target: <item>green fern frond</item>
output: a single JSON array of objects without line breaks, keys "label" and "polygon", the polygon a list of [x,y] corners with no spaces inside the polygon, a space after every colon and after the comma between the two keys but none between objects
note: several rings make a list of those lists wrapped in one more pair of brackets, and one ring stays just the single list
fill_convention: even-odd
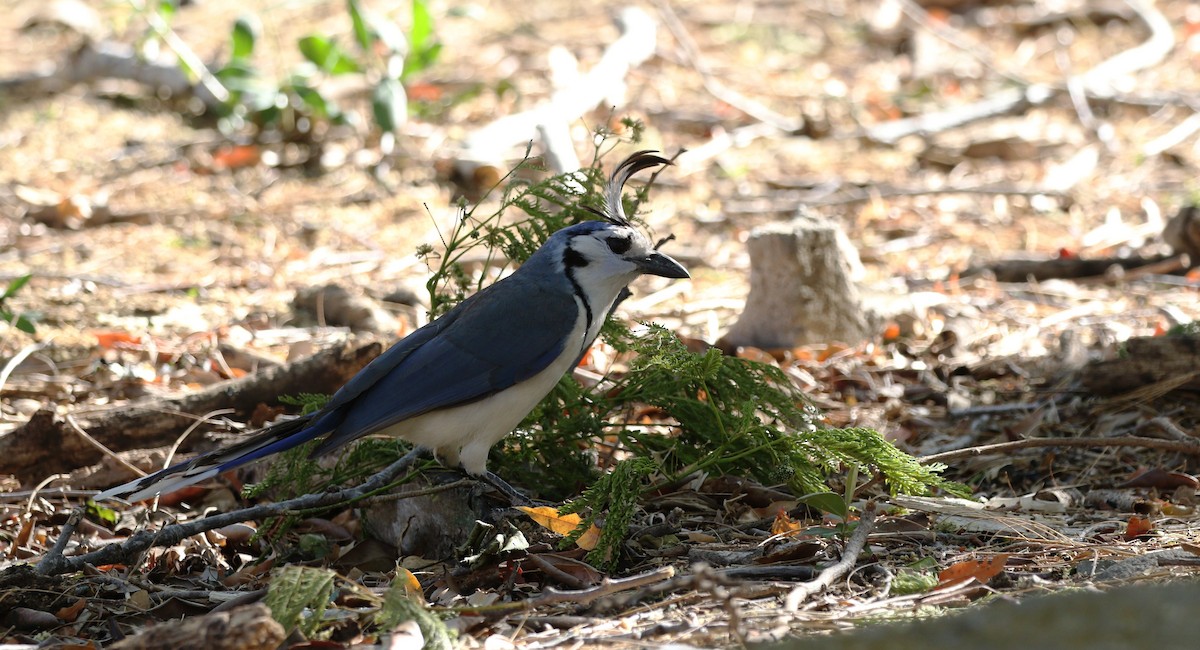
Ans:
[{"label": "green fern frond", "polygon": [[643,480],[657,470],[656,464],[648,458],[631,458],[617,463],[610,473],[602,476],[577,499],[560,508],[560,514],[584,513],[581,523],[564,541],[564,547],[576,543],[580,536],[594,525],[598,525],[602,532],[595,548],[588,552],[587,560],[598,566],[611,570],[615,568],[620,557],[620,550],[637,510],[643,490]]}]

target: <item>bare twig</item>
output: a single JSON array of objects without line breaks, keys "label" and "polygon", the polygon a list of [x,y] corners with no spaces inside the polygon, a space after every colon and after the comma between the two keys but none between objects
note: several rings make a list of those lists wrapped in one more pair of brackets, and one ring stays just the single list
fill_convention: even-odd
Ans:
[{"label": "bare twig", "polygon": [[404,499],[433,495],[453,490],[470,485],[476,482],[476,479],[468,478],[464,478],[455,481],[422,489],[407,491],[400,493],[389,493],[381,494],[364,499],[360,502],[363,506],[396,501]]},{"label": "bare twig", "polygon": [[756,100],[747,97],[727,86],[715,77],[695,42],[667,0],[656,0],[655,4],[660,16],[682,49],[685,57],[699,75],[706,90],[717,99],[737,109],[763,123],[768,124],[786,133],[795,133],[804,126],[802,121],[779,114]]},{"label": "bare twig", "polygon": [[69,541],[82,519],[83,515],[82,509],[75,509],[71,513],[61,529],[60,534],[54,545],[47,553],[46,557],[57,557],[61,558]]},{"label": "bare twig", "polygon": [[1156,156],[1179,144],[1200,130],[1200,112],[1193,112],[1191,115],[1173,127],[1166,133],[1145,144],[1142,148],[1143,155],[1147,157]]},{"label": "bare twig", "polygon": [[[1142,0],[1129,0],[1130,5],[1152,33],[1147,40],[1104,61],[1084,73],[1070,78],[1063,85],[1029,84],[1020,88],[1010,88],[963,106],[883,123],[863,129],[862,135],[870,140],[890,145],[909,135],[937,133],[985,119],[1022,112],[1032,107],[1043,105],[1061,94],[1073,82],[1087,98],[1108,100],[1118,95],[1113,85],[1113,79],[1159,64],[1174,46],[1174,38],[1169,22],[1157,9]],[[915,5],[908,3],[908,12]]]},{"label": "bare twig", "polygon": [[82,428],[71,414],[66,414],[65,419],[66,423],[79,435],[86,441],[98,449],[104,454],[132,472],[135,476],[142,477],[147,473],[126,460],[89,434]]},{"label": "bare twig", "polygon": [[858,558],[865,546],[874,524],[876,509],[874,502],[868,502],[853,533],[846,544],[840,560],[826,568],[813,580],[801,584],[791,591],[785,599],[784,610],[790,612],[796,612],[801,604],[810,597],[826,589],[842,577],[846,575],[856,566]]},{"label": "bare twig", "polygon": [[164,21],[155,8],[148,8],[143,0],[133,0],[133,4],[143,16],[152,30],[175,54],[187,69],[198,77],[200,86],[214,99],[221,104],[228,102],[230,95],[224,85],[211,71],[208,67],[177,33]]},{"label": "bare twig", "polygon": [[72,477],[68,474],[55,474],[45,478],[34,487],[29,494],[24,513],[27,516],[31,515],[34,504],[41,490],[53,482],[59,480],[66,480]]},{"label": "bare twig", "polygon": [[1191,443],[1197,442],[1197,437],[1193,434],[1188,433],[1179,427],[1166,416],[1158,416],[1150,420],[1145,424],[1156,426],[1165,432],[1172,438],[1176,440]]},{"label": "bare twig", "polygon": [[621,579],[604,579],[600,585],[583,590],[561,591],[549,587],[540,596],[523,602],[532,604],[527,608],[562,603],[574,603],[584,606],[609,595],[630,589],[638,588],[650,584],[667,580],[674,576],[675,571],[673,567],[667,566],[655,570]]},{"label": "bare twig", "polygon": [[571,603],[581,606],[587,606],[601,599],[632,589],[663,583],[674,577],[675,569],[669,565],[644,573],[625,578],[615,579],[605,578],[600,584],[581,590],[560,591],[548,586],[540,596],[521,601],[502,603],[480,607],[454,608],[463,613],[472,613],[485,616],[504,616],[521,611],[531,611],[539,607],[564,603]]},{"label": "bare twig", "polygon": [[535,553],[530,553],[524,560],[534,565],[549,577],[553,578],[561,584],[578,589],[586,588],[587,585],[580,579],[558,568],[541,556]]},{"label": "bare twig", "polygon": [[990,454],[1005,454],[1016,450],[1057,446],[1066,447],[1097,447],[1126,446],[1173,451],[1194,455],[1200,455],[1200,441],[1190,442],[1133,436],[1107,438],[1034,438],[1001,443],[976,446],[919,457],[919,461],[926,464],[938,463]]}]

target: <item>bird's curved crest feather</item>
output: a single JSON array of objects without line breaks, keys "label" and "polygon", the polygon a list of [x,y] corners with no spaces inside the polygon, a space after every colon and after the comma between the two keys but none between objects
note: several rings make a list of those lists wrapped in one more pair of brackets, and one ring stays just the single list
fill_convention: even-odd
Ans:
[{"label": "bird's curved crest feather", "polygon": [[631,225],[624,211],[622,203],[622,195],[623,187],[632,176],[640,171],[654,166],[671,164],[670,160],[659,156],[656,150],[642,150],[631,155],[622,162],[614,169],[606,186],[604,194],[605,202],[605,210],[602,216],[611,223],[622,226],[627,226]]}]

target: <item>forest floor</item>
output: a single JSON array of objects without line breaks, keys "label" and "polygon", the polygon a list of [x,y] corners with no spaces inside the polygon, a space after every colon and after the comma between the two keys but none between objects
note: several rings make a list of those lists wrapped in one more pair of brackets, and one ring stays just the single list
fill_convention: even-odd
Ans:
[{"label": "forest floor", "polygon": [[[336,568],[334,595],[314,635],[339,648],[386,636],[372,617],[386,586],[415,575],[420,595],[467,644],[532,648],[565,644],[726,646],[827,632],[873,620],[1063,589],[1188,576],[1195,563],[1164,561],[1132,576],[1110,570],[1130,558],[1161,552],[1194,555],[1200,422],[1196,376],[1164,364],[1123,383],[1103,369],[1140,337],[1156,337],[1200,319],[1199,279],[1169,266],[1065,278],[998,278],[994,272],[966,273],[1000,260],[1080,260],[1170,255],[1162,229],[1197,196],[1200,16],[1192,2],[1166,0],[1138,11],[1123,3],[998,2],[947,9],[853,0],[811,3],[698,0],[645,5],[658,27],[655,56],[630,70],[611,110],[591,110],[570,124],[583,164],[592,161],[592,130],[630,116],[646,124],[641,144],[624,144],[602,161],[606,169],[635,148],[685,153],[659,177],[643,209],[649,226],[692,271],[688,282],[640,280],[619,317],[657,322],[691,340],[713,343],[737,320],[750,283],[746,241],[754,227],[791,219],[803,205],[840,223],[859,252],[869,293],[909,297],[914,306],[870,340],[739,352],[781,367],[836,426],[873,428],[919,459],[945,453],[945,477],[968,485],[974,498],[892,496],[875,484],[860,493],[855,508],[879,510],[856,569],[809,595],[797,573],[733,571],[756,567],[822,568],[843,555],[847,535],[834,521],[776,519],[779,511],[801,512],[796,496],[740,478],[702,477],[646,506],[640,524],[673,522],[654,550],[644,538],[610,581],[547,535],[537,560],[504,559],[476,592],[459,594],[446,581],[456,562],[414,557],[377,564],[353,509],[324,513],[269,544],[228,529],[151,551],[138,562],[38,578],[12,571],[49,553],[71,511],[93,491],[123,480],[98,451],[83,463],[54,446],[35,467],[7,465],[0,541],[9,569],[1,576],[3,641],[104,644],[158,621],[199,616],[266,591],[275,559],[315,531],[331,540],[322,555],[297,564]],[[362,117],[361,126],[328,128],[296,141],[252,140],[249,127],[229,136],[182,103],[130,80],[101,80],[32,96],[0,89],[0,286],[31,276],[0,308],[33,323],[34,334],[0,323],[0,443],[40,412],[85,423],[149,400],[174,399],[363,338],[293,304],[297,290],[334,284],[384,305],[395,319],[374,336],[387,341],[425,322],[418,303],[431,269],[413,253],[453,224],[464,183],[453,174],[462,143],[497,117],[529,109],[549,98],[566,52],[588,71],[621,34],[612,21],[621,5],[556,0],[533,3],[431,4],[441,57],[407,83],[412,113],[386,157],[369,129],[368,85],[339,79],[324,89]],[[206,62],[224,58],[234,19],[250,11],[263,22],[255,64],[279,78],[302,63],[296,39],[314,32],[353,42],[344,3],[207,0],[177,9],[169,28]],[[66,60],[83,38],[32,0],[0,18],[0,83]],[[87,25],[102,39],[134,44],[148,32],[146,17],[131,3],[106,3]],[[131,520],[81,523],[67,554],[122,542],[138,527]],[[240,502],[227,487],[166,508],[183,521]],[[1019,88],[1042,88],[1044,95],[966,120],[969,107]],[[404,26],[409,3],[366,3]],[[546,587],[601,592],[537,604]],[[924,129],[893,139],[885,131],[921,115]],[[125,459],[150,458],[138,451],[91,432]],[[186,454],[207,441],[203,425],[180,448]],[[536,603],[518,611],[485,608],[519,600]],[[515,165],[525,147],[513,146],[501,163]],[[1038,438],[1073,439],[1049,447]]]}]

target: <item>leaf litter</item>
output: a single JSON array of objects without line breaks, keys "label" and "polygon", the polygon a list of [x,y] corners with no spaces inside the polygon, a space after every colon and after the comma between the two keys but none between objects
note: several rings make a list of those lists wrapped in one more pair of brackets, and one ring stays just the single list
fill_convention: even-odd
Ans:
[{"label": "leaf litter", "polygon": [[[201,616],[251,598],[279,604],[276,616],[335,644],[378,643],[402,620],[415,620],[425,641],[454,633],[481,643],[550,646],[570,636],[594,643],[726,645],[822,632],[870,617],[907,615],[921,606],[962,607],[992,592],[1018,596],[1076,585],[1189,575],[1194,570],[1195,454],[1146,441],[1190,443],[1200,419],[1193,395],[1169,383],[1109,396],[1080,389],[1078,378],[1098,359],[1119,358],[1129,338],[1160,336],[1197,318],[1196,276],[1108,274],[1085,281],[999,281],[964,270],[1018,252],[1044,259],[1162,251],[1153,234],[1189,191],[1192,143],[1135,161],[1137,148],[1171,130],[1184,108],[1160,98],[1159,111],[1092,98],[1102,112],[1088,120],[1068,100],[999,119],[1001,133],[971,127],[890,148],[871,148],[854,139],[760,137],[663,178],[654,193],[655,218],[669,223],[700,270],[692,287],[662,294],[640,292],[625,308],[699,342],[712,342],[735,319],[747,286],[743,237],[755,225],[788,217],[798,204],[823,205],[842,218],[867,267],[867,284],[923,299],[871,342],[736,352],[777,366],[817,404],[830,425],[875,428],[919,458],[1002,444],[1002,452],[961,455],[947,462],[947,476],[972,486],[974,498],[888,496],[866,485],[881,509],[857,572],[804,600],[797,615],[779,610],[789,592],[841,558],[854,522],[823,517],[789,492],[742,477],[702,476],[645,500],[633,519],[618,572],[601,572],[555,534],[517,519],[467,572],[455,559],[402,557],[364,536],[353,510],[300,518],[281,539],[270,536],[267,521],[195,535],[121,565],[105,565],[67,577],[39,576],[21,566],[46,554],[85,495],[77,478],[4,486],[5,641],[103,642],[158,621]],[[0,381],[0,431],[12,431],[40,408],[68,414],[122,406],[144,397],[182,394],[326,347],[346,332],[291,323],[294,289],[348,279],[373,291],[419,278],[424,269],[401,253],[431,239],[422,204],[448,206],[449,193],[427,161],[445,133],[514,106],[502,92],[467,101],[402,152],[409,162],[392,170],[407,192],[382,193],[363,170],[343,165],[311,180],[263,166],[256,149],[222,145],[208,158],[195,152],[213,133],[194,129],[166,110],[130,111],[86,93],[68,93],[17,105],[6,118],[4,183],[54,195],[49,219],[11,219],[0,225],[6,284],[33,274],[4,307],[35,317],[36,338],[6,330],[0,344],[4,360],[20,358]],[[781,112],[802,103],[806,118],[825,120],[839,131],[986,97],[1004,73],[1051,84],[1063,77],[1061,63],[1034,55],[1055,33],[1011,24],[984,55],[960,42],[943,56],[961,68],[953,75],[919,53],[920,78],[903,69],[917,60],[884,54],[889,32],[878,26],[867,41],[846,34],[872,17],[865,3],[846,2],[841,16],[802,9],[803,21],[766,2],[735,18],[726,4],[712,1],[675,8],[716,76]],[[487,24],[446,22],[446,42],[479,43],[479,48],[446,49],[441,83],[527,66],[513,79],[532,97],[548,92],[536,79],[543,42],[510,28],[518,23],[559,25],[558,37],[601,46],[589,33],[607,21],[600,10],[540,2]],[[659,59],[631,79],[656,142],[698,150],[754,120],[708,93],[697,71],[664,35]],[[158,512],[139,507],[83,518],[67,553],[120,542],[142,527],[233,508],[234,490],[198,490]],[[1187,29],[1174,53],[1122,89],[1129,98],[1152,97],[1166,78],[1179,93],[1195,91],[1193,24],[1183,2],[1164,2],[1157,9]],[[1076,22],[1065,55],[1080,69],[1137,45],[1145,35],[1128,14],[1100,30]],[[5,45],[2,75],[39,63],[58,37],[39,32]],[[204,3],[193,48],[227,32],[221,3]],[[1130,440],[1129,444],[1023,447],[1027,440],[1049,438]],[[973,36],[993,16],[984,9],[951,27]],[[129,218],[95,221],[95,206]],[[251,353],[231,364],[230,347]],[[923,42],[937,30],[916,28]]]}]

